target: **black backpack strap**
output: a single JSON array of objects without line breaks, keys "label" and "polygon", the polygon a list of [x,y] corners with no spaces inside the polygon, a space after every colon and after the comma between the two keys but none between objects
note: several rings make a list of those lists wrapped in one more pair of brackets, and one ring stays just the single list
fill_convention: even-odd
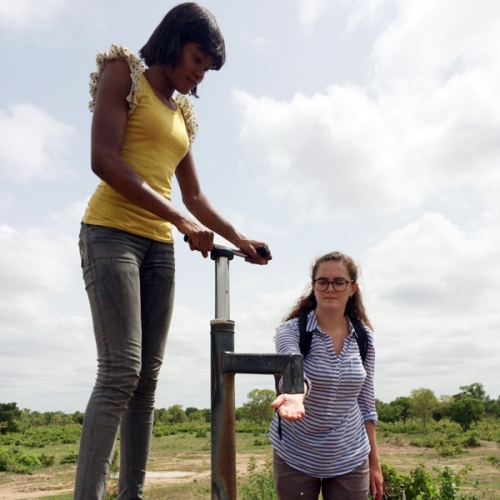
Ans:
[{"label": "black backpack strap", "polygon": [[300,351],[304,358],[306,357],[310,349],[312,341],[312,332],[307,332],[307,321],[308,315],[310,311],[305,311],[300,314],[298,319],[299,331],[299,345]]},{"label": "black backpack strap", "polygon": [[367,354],[368,348],[368,343],[367,334],[366,330],[360,320],[356,318],[348,316],[354,328],[356,340],[358,344],[360,355],[364,364]]}]

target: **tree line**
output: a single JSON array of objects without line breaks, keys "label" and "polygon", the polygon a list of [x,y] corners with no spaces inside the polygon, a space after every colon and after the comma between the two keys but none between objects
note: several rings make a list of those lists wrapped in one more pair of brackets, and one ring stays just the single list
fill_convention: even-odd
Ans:
[{"label": "tree line", "polygon": [[486,393],[483,384],[477,382],[470,385],[460,387],[460,392],[452,396],[444,395],[437,398],[431,389],[423,388],[412,390],[409,397],[399,397],[387,404],[376,399],[376,406],[380,421],[394,424],[400,421],[404,423],[411,417],[419,419],[424,427],[431,420],[438,422],[446,418],[459,424],[464,431],[470,430],[471,426],[478,423],[486,415],[500,417],[500,396],[496,399],[490,398]]},{"label": "tree line", "polygon": [[[464,431],[469,430],[473,424],[478,422],[486,415],[500,417],[500,396],[496,399],[489,398],[482,383],[475,383],[460,387],[460,392],[452,396],[443,395],[438,398],[431,389],[423,388],[412,390],[410,396],[397,398],[389,403],[375,400],[380,422],[395,424],[400,421],[404,423],[411,418],[418,418],[425,427],[430,420],[439,421],[446,418],[459,424]],[[70,414],[59,412],[39,412],[19,408],[15,402],[0,404],[0,434],[19,432],[27,428],[37,426],[83,424],[84,413],[78,411]],[[236,421],[246,420],[262,426],[271,422],[274,412],[270,405],[276,396],[274,391],[266,389],[254,389],[248,393],[246,402],[235,410]],[[199,409],[195,407],[188,407],[184,410],[182,405],[177,404],[167,408],[155,409],[154,416],[155,425],[168,425],[188,423],[199,424],[210,424],[210,409]]]}]

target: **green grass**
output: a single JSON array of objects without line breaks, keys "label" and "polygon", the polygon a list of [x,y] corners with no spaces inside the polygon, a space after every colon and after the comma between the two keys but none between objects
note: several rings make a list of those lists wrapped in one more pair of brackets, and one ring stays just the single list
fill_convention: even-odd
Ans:
[{"label": "green grass", "polygon": [[[449,422],[431,423],[425,428],[413,420],[406,425],[379,424],[378,433],[382,461],[396,468],[398,472],[406,474],[420,464],[424,465],[431,475],[435,477],[434,466],[442,470],[447,465],[456,473],[465,466],[472,468],[463,480],[460,492],[474,494],[481,500],[500,500],[500,420],[488,419],[465,434],[457,425]],[[79,447],[74,440],[76,426],[50,426],[39,428],[31,428],[29,434],[13,434],[0,441],[0,450],[16,446],[31,452],[56,456],[55,466],[36,470],[34,477],[0,471],[0,489],[10,488],[12,484],[24,481],[32,486],[46,489],[52,485],[62,489],[71,488],[74,478],[75,464],[60,465],[60,459]],[[149,470],[156,471],[174,470],[199,473],[210,470],[211,463],[210,448],[210,432],[198,427],[184,428],[178,426],[174,429],[163,429],[158,438],[153,436]],[[181,484],[148,487],[145,496],[146,500],[173,498],[180,500],[210,500],[210,477],[202,479],[188,480]],[[267,432],[263,432],[261,427],[243,423],[236,434],[236,444],[238,456],[256,456],[261,462],[272,452],[267,437]],[[62,493],[43,500],[70,500],[73,496],[69,493]],[[238,479],[238,489],[239,495],[247,478],[241,470]],[[42,447],[32,446],[38,442]]]}]

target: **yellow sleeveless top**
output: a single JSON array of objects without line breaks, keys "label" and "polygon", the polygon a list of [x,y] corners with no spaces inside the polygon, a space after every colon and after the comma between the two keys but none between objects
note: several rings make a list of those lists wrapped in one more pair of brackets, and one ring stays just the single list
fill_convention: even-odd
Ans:
[{"label": "yellow sleeveless top", "polygon": [[[190,143],[196,133],[196,118],[185,96],[176,96],[177,110],[173,111],[162,103],[150,87],[143,73],[144,69],[140,61],[122,46],[111,46],[116,48],[115,52],[102,53],[98,55],[98,72],[91,75],[91,94],[94,98],[100,73],[106,62],[117,57],[123,57],[131,66],[132,90],[128,98],[129,104],[129,114],[124,142],[121,152],[123,158],[149,186],[166,199],[171,200],[172,178],[177,166],[189,149]],[[132,203],[115,191],[102,180],[89,202],[83,218],[84,223],[115,228],[158,241],[169,243],[173,242],[171,223]],[[99,56],[105,56],[100,66]],[[89,106],[93,111],[94,99]]]}]

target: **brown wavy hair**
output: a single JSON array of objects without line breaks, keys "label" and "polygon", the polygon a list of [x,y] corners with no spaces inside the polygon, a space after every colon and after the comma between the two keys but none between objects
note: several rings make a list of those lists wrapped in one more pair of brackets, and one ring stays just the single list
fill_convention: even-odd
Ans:
[{"label": "brown wavy hair", "polygon": [[[307,287],[293,308],[283,320],[286,321],[298,317],[304,312],[308,312],[313,310],[317,307],[317,303],[312,284],[316,276],[319,267],[321,263],[332,261],[340,262],[345,265],[351,279],[357,283],[359,274],[359,269],[351,257],[339,252],[331,252],[317,259],[311,268],[311,282]],[[368,318],[363,304],[361,291],[358,286],[356,292],[348,300],[346,305],[345,314],[350,317],[356,318],[366,325],[372,330],[372,327]]]}]

